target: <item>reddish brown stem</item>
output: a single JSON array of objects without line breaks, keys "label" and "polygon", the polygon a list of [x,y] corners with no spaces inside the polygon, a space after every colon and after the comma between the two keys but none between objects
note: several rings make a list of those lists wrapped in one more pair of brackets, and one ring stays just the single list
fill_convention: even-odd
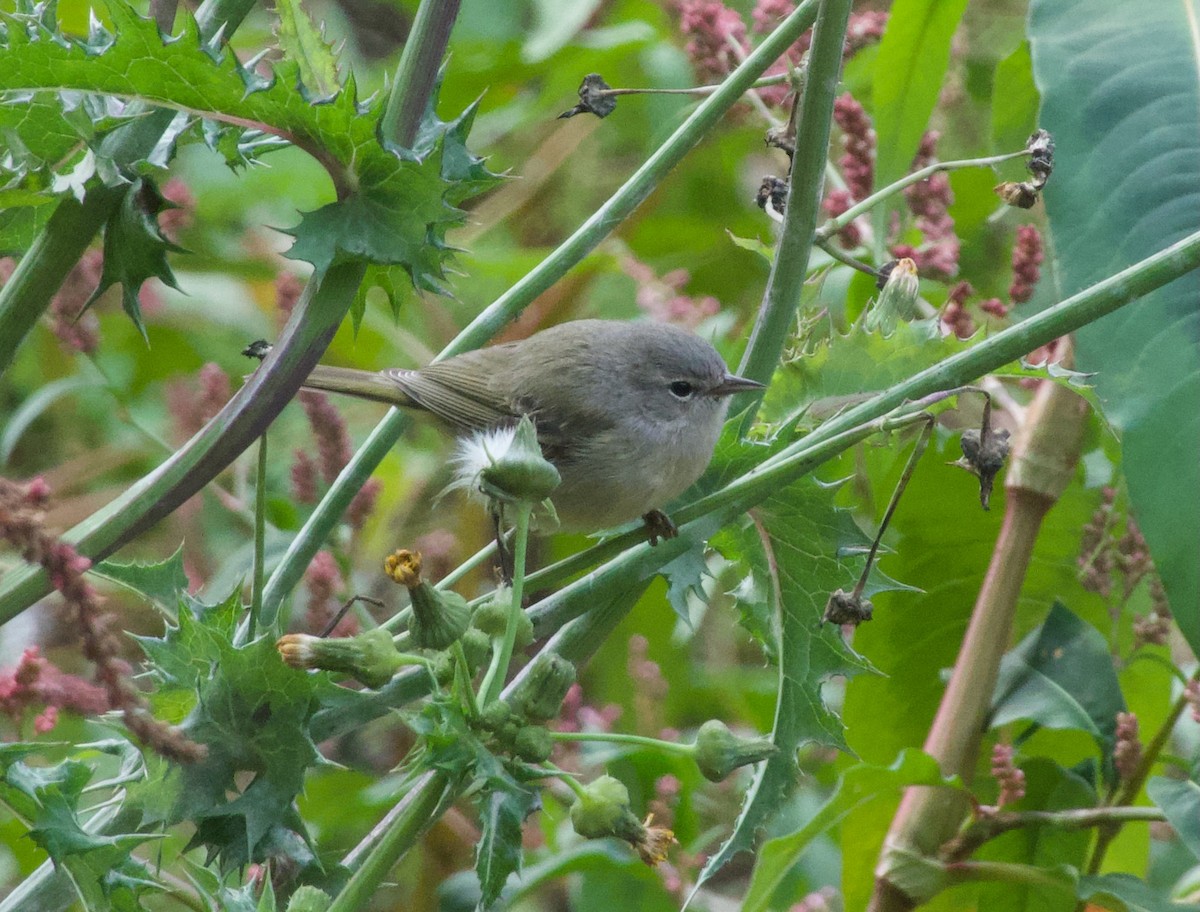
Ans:
[{"label": "reddish brown stem", "polygon": [[[939,762],[944,775],[957,775],[969,783],[974,771],[1002,657],[1009,644],[1018,598],[1043,518],[1073,476],[1085,425],[1083,400],[1061,386],[1045,380],[1037,394],[1013,447],[1013,460],[1006,479],[1007,496],[1004,521],[957,660],[924,749]],[[938,891],[939,884],[900,883],[906,859],[916,855],[935,858],[941,846],[956,834],[971,809],[967,795],[928,788],[912,788],[905,795],[886,839],[869,912],[907,912]]]}]

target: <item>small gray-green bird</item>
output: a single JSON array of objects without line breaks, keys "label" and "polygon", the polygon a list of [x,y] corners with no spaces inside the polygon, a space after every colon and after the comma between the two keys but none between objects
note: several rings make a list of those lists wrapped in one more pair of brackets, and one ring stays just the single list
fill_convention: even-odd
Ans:
[{"label": "small gray-green bird", "polygon": [[476,350],[415,370],[391,369],[373,372],[318,365],[304,384],[310,388],[340,393],[431,413],[459,435],[510,426],[526,414],[533,419],[544,456],[558,469],[562,481],[551,497],[563,529],[585,531],[605,529],[646,515],[652,536],[673,531],[660,509],[690,486],[708,466],[733,393],[762,388],[762,384],[731,374],[712,345],[690,332],[662,323],[580,320],[545,329],[524,340]]}]

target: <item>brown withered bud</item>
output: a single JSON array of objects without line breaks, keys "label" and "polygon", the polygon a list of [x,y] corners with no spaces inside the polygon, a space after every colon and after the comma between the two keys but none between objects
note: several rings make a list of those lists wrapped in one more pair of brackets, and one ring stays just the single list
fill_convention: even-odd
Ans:
[{"label": "brown withered bud", "polygon": [[994,191],[1005,204],[1016,208],[1029,209],[1035,205],[1038,199],[1038,191],[1031,182],[1002,182],[994,187]]},{"label": "brown withered bud", "polygon": [[242,350],[241,354],[246,357],[259,360],[263,360],[271,350],[273,346],[265,340],[260,339],[250,343]]},{"label": "brown withered bud", "polygon": [[780,149],[792,157],[795,151],[795,132],[790,123],[768,129],[765,135],[765,142],[767,146]]},{"label": "brown withered bud", "polygon": [[822,618],[822,624],[829,622],[840,626],[848,624],[856,626],[863,622],[871,620],[873,616],[873,603],[858,593],[845,591],[839,588],[829,596]]},{"label": "brown withered bud", "polygon": [[1038,129],[1030,136],[1027,146],[1031,157],[1026,167],[1033,176],[1035,188],[1040,191],[1047,181],[1053,169],[1053,157],[1055,146],[1051,133],[1043,129]]},{"label": "brown withered bud", "polygon": [[611,88],[599,74],[593,73],[584,77],[578,92],[580,102],[575,106],[559,115],[557,119],[566,119],[582,113],[590,113],[602,119],[612,113],[616,106],[616,97],[610,93]]},{"label": "brown withered bud", "polygon": [[995,477],[1003,466],[1010,449],[1008,430],[994,430],[987,427],[985,430],[969,429],[964,432],[960,440],[963,457],[953,464],[962,467],[978,477],[980,484],[980,501],[984,510],[990,510],[990,497],[994,484]]},{"label": "brown withered bud", "polygon": [[763,179],[755,198],[756,205],[765,210],[768,205],[779,214],[785,210],[788,189],[786,180],[772,175],[766,175]]}]

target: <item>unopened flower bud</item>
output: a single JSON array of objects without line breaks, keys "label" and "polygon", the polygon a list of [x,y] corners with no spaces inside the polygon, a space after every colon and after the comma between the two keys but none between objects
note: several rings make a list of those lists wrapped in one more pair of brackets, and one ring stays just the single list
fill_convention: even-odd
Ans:
[{"label": "unopened flower bud", "polygon": [[288,634],[277,640],[277,649],[285,664],[298,669],[317,669],[348,674],[368,687],[379,688],[388,682],[403,667],[411,661],[396,649],[390,634],[385,628],[376,628],[358,636],[346,638],[324,638],[303,634]]},{"label": "unopened flower bud", "polygon": [[739,738],[721,720],[711,720],[703,724],[696,735],[694,758],[702,774],[711,781],[718,782],[724,780],[734,769],[763,760],[776,752],[777,748],[770,740],[763,738]]},{"label": "unopened flower bud", "polygon": [[547,729],[541,726],[527,725],[519,729],[513,744],[513,752],[521,759],[531,763],[542,763],[550,757],[553,749],[553,741]]},{"label": "unopened flower bud", "polygon": [[578,834],[587,838],[599,838],[614,836],[636,845],[641,839],[644,832],[643,823],[632,813],[628,791],[622,782],[605,774],[587,785],[570,810],[572,825]]},{"label": "unopened flower bud", "polygon": [[485,729],[498,733],[509,720],[512,714],[511,709],[507,702],[503,700],[495,700],[482,709],[480,716],[480,722]]},{"label": "unopened flower bud", "polygon": [[885,335],[893,332],[898,322],[909,319],[915,312],[920,285],[915,262],[910,258],[905,257],[898,260],[889,272],[887,279],[875,304],[867,313],[865,326],[870,331],[881,330]]},{"label": "unopened flower bud", "polygon": [[398,549],[385,560],[385,571],[389,577],[409,589],[413,609],[409,624],[409,631],[416,646],[436,650],[445,649],[461,637],[469,625],[471,612],[466,600],[456,592],[437,590],[420,578],[421,559],[419,553]]},{"label": "unopened flower bud", "polygon": [[520,502],[536,504],[546,500],[561,480],[558,470],[543,457],[533,422],[526,416],[518,424],[511,444],[504,453],[494,455],[493,461],[480,471],[479,486],[487,496],[506,502]]},{"label": "unopened flower bud", "polygon": [[491,646],[491,639],[484,632],[470,626],[463,634],[461,642],[468,669],[472,674],[480,668],[487,659]]},{"label": "unopened flower bud", "polygon": [[1009,432],[1004,429],[989,429],[985,438],[978,428],[964,431],[960,440],[960,447],[964,457],[953,464],[965,469],[978,477],[980,484],[980,494],[981,504],[986,511],[990,506],[990,496],[996,476],[1005,463],[1011,449]]},{"label": "unopened flower bud", "polygon": [[[504,635],[512,607],[511,602],[511,589],[507,587],[500,587],[492,595],[490,599],[477,607],[471,617],[471,626],[491,637],[500,637]],[[514,645],[516,649],[522,649],[533,641],[533,626],[532,621],[525,612],[520,612]]]},{"label": "unopened flower bud", "polygon": [[532,663],[510,697],[510,702],[515,712],[530,722],[543,722],[554,718],[558,715],[567,692],[576,679],[575,665],[556,653],[543,651]]}]

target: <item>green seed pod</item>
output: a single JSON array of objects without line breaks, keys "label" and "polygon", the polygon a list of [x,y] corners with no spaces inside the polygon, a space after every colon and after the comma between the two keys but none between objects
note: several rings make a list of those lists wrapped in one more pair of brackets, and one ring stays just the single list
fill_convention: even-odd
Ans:
[{"label": "green seed pod", "polygon": [[378,688],[387,683],[408,661],[395,647],[390,633],[385,628],[376,628],[356,636],[347,638],[322,638],[304,634],[288,634],[278,640],[277,649],[286,664],[300,669],[318,669],[348,674],[369,687]]},{"label": "green seed pod", "polygon": [[511,748],[515,743],[522,726],[516,718],[510,718],[508,721],[504,722],[496,733],[497,740],[502,744]]},{"label": "green seed pod", "polygon": [[870,331],[881,330],[886,336],[893,332],[898,322],[910,319],[915,312],[919,294],[919,280],[915,263],[911,258],[901,258],[892,268],[877,300],[866,316],[866,328]]},{"label": "green seed pod", "polygon": [[473,628],[469,628],[464,633],[461,639],[464,654],[469,670],[473,673],[481,667],[486,660],[491,647],[490,638],[480,630]]},{"label": "green seed pod", "polygon": [[416,647],[438,650],[447,648],[462,636],[470,623],[470,609],[465,599],[455,592],[437,590],[422,581],[418,586],[410,590],[413,611],[409,624],[409,631]]},{"label": "green seed pod", "polygon": [[536,504],[546,499],[561,481],[558,471],[542,454],[533,422],[525,416],[518,425],[511,445],[479,473],[479,487],[488,496],[504,502],[520,502]]},{"label": "green seed pod", "polygon": [[317,888],[309,885],[300,885],[292,895],[288,903],[286,912],[323,912],[330,907],[331,897]]},{"label": "green seed pod", "polygon": [[570,809],[570,816],[574,828],[579,835],[588,838],[599,838],[613,835],[634,844],[640,843],[646,829],[632,812],[627,789],[620,781],[606,774],[588,784]]},{"label": "green seed pod", "polygon": [[546,761],[551,755],[554,743],[549,732],[544,727],[527,725],[521,728],[517,733],[513,746],[514,753],[520,758],[531,763],[540,763]]},{"label": "green seed pod", "polygon": [[512,714],[509,706],[504,700],[497,700],[487,705],[481,712],[480,721],[483,727],[489,731],[498,732],[509,720]]},{"label": "green seed pod", "polygon": [[515,711],[530,722],[543,722],[551,720],[558,715],[567,692],[576,679],[576,668],[567,660],[554,652],[541,652],[529,667],[509,699]]},{"label": "green seed pod", "polygon": [[[471,625],[491,638],[502,637],[505,632],[511,607],[511,589],[502,586],[495,591],[490,599],[477,607],[471,618]],[[523,610],[519,617],[514,643],[516,649],[523,649],[533,641],[533,622]]]},{"label": "green seed pod", "polygon": [[765,759],[776,752],[777,748],[772,742],[763,738],[744,739],[734,735],[724,723],[718,720],[711,720],[702,725],[696,736],[694,758],[702,774],[711,781],[722,781],[736,768]]}]

